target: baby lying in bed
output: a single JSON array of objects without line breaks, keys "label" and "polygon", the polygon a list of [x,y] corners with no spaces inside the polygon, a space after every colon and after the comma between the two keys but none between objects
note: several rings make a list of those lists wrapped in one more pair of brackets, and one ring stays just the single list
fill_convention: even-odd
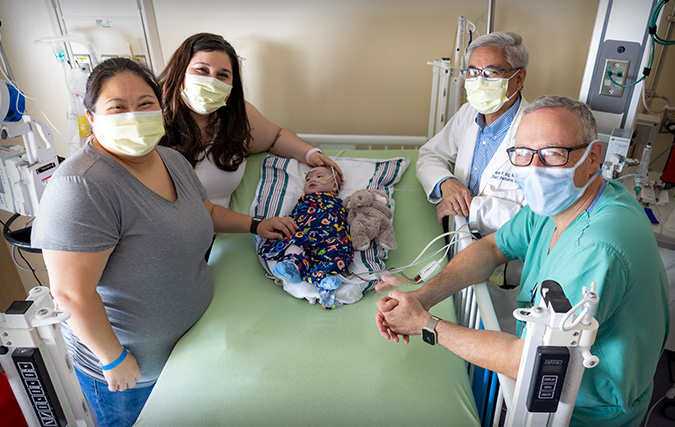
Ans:
[{"label": "baby lying in bed", "polygon": [[291,237],[278,240],[269,240],[260,245],[259,254],[265,259],[277,261],[272,273],[277,277],[291,283],[298,283],[304,280],[314,285],[318,289],[319,300],[323,307],[330,309],[335,306],[335,291],[341,284],[338,275],[346,271],[353,259],[353,250],[344,208],[341,199],[337,197],[340,187],[338,176],[332,168],[322,166],[309,171],[305,177],[304,193],[299,199],[290,215],[298,226],[298,230]]}]

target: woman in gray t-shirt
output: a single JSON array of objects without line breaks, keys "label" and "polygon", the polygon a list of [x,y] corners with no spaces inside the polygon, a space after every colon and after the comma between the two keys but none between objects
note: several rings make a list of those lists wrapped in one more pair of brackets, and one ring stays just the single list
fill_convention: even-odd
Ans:
[{"label": "woman in gray t-shirt", "polygon": [[[85,395],[100,425],[132,425],[139,414],[175,343],[199,318],[206,309],[213,295],[213,279],[204,258],[214,232],[247,232],[252,218],[212,204],[189,163],[175,150],[156,146],[164,131],[160,106],[160,90],[152,71],[128,59],[114,58],[103,62],[95,68],[88,79],[85,100],[86,113],[93,127],[94,138],[58,168],[46,188],[33,229],[32,244],[42,249],[49,274],[51,290],[60,309],[71,311],[71,317],[64,329],[64,335]],[[264,237],[279,238],[295,231],[295,224],[288,218],[269,218],[258,224],[257,233]]]}]

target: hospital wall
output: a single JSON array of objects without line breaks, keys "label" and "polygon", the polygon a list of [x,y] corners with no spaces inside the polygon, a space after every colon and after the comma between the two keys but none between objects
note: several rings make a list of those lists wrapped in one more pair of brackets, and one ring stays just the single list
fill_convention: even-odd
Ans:
[{"label": "hospital wall", "polygon": [[[221,33],[243,57],[243,77],[246,97],[271,120],[298,133],[307,133],[427,136],[432,69],[426,62],[452,55],[458,16],[462,15],[476,24],[478,33],[485,34],[488,0],[286,0],[153,0],[164,63],[185,38],[197,32]],[[598,0],[496,0],[494,31],[508,30],[520,33],[531,56],[523,95],[530,101],[543,94],[558,94],[578,98],[598,4]],[[68,95],[61,66],[55,61],[49,45],[33,43],[36,39],[57,35],[51,0],[0,0],[1,40],[16,79],[23,90],[37,101],[38,107],[51,121],[60,156],[68,156],[68,148],[65,139]],[[675,100],[675,61],[670,51],[656,92]],[[26,289],[35,285],[32,275],[21,273]],[[659,135],[659,144],[665,147],[673,136]],[[45,119],[35,110],[31,115]]]},{"label": "hospital wall", "polygon": [[[271,120],[298,133],[366,134],[375,135],[427,135],[432,69],[426,61],[452,56],[458,15],[462,15],[476,24],[479,35],[486,33],[487,1],[463,0],[290,0],[283,2],[272,0],[153,0],[161,46],[165,63],[182,41],[191,34],[204,31],[222,34],[243,58],[243,76],[246,97]],[[496,0],[495,30],[512,30],[522,34],[531,57],[524,94],[531,100],[542,94],[553,93],[578,97],[598,0]],[[50,0],[4,0],[0,2],[1,37],[11,66],[21,87],[30,95],[38,99],[40,106],[61,133],[65,134],[67,94],[62,71],[53,56],[49,45],[32,43],[35,39],[55,35]],[[56,135],[60,155],[68,154],[67,147],[61,135]]]}]

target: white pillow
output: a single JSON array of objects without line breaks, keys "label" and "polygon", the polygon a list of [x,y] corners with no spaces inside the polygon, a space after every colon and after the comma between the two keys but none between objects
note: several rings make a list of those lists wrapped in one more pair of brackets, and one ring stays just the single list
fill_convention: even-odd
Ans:
[{"label": "white pillow", "polygon": [[[308,165],[291,159],[269,156],[262,161],[261,176],[250,212],[252,216],[272,217],[289,215],[303,192],[305,175],[309,169]],[[394,213],[394,202],[393,198],[394,186],[400,179],[411,161],[400,156],[390,159],[342,158],[333,158],[343,171],[345,182],[338,196],[343,200],[357,190],[364,189],[380,190],[386,193],[389,199],[389,207]],[[336,305],[352,303],[361,299],[363,295],[374,287],[386,266],[384,261],[387,257],[387,250],[378,246],[373,242],[366,251],[354,251],[354,259],[348,271],[359,276],[352,279],[343,279],[343,283],[336,292]],[[284,283],[281,279],[275,279],[276,283],[284,287],[286,291],[297,298],[304,298],[313,304],[318,298],[318,293],[312,284],[304,282],[297,284]],[[263,259],[260,255],[258,259],[270,278],[275,277],[270,273],[276,262]],[[265,239],[255,235],[256,251]]]}]

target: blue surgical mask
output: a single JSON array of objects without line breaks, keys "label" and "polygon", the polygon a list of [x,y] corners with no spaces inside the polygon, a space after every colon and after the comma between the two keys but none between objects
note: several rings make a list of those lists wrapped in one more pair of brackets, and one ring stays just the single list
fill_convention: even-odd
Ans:
[{"label": "blue surgical mask", "polygon": [[583,156],[574,167],[569,168],[561,167],[545,167],[531,166],[515,168],[516,181],[523,192],[524,196],[533,212],[543,216],[553,216],[562,212],[574,204],[583,194],[588,187],[600,174],[599,169],[583,187],[577,187],[574,183],[575,170],[585,161],[589,154],[592,146],[600,141],[595,140],[588,146]]}]

